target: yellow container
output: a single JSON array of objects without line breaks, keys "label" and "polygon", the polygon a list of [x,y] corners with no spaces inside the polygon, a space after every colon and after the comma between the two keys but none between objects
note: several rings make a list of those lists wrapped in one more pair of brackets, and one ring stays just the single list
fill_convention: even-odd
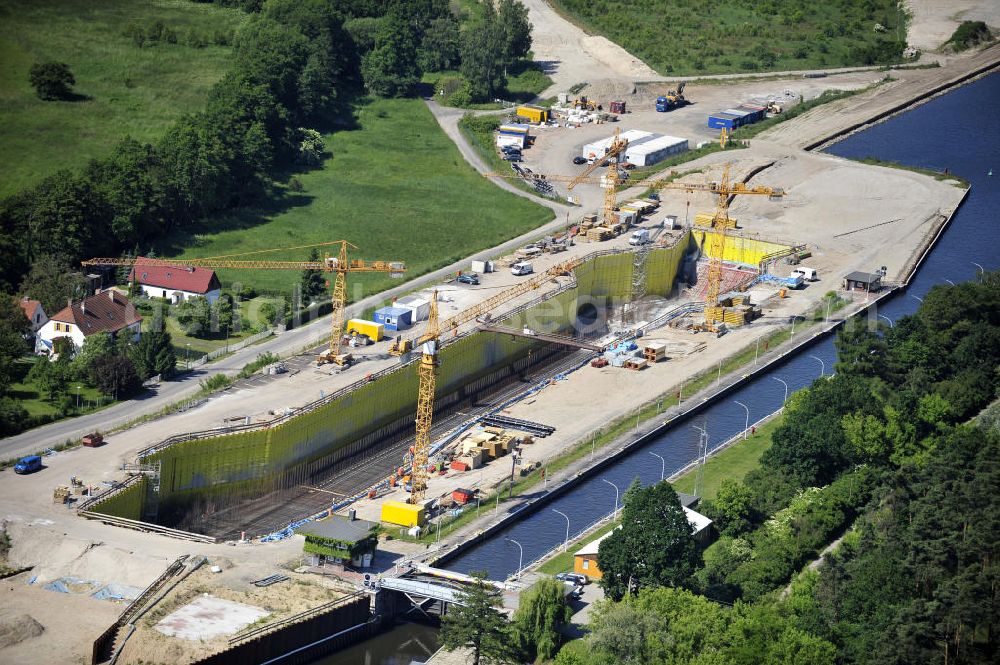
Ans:
[{"label": "yellow container", "polygon": [[549,117],[549,110],[536,106],[525,105],[517,108],[516,115],[525,118],[534,123],[540,123],[548,121]]},{"label": "yellow container", "polygon": [[384,336],[384,328],[383,324],[377,323],[370,321],[358,319],[352,319],[347,322],[347,334],[354,332],[367,335],[374,343],[380,341]]},{"label": "yellow container", "polygon": [[419,526],[423,526],[425,519],[425,507],[396,501],[387,501],[382,504],[381,515],[381,521],[406,527]]}]

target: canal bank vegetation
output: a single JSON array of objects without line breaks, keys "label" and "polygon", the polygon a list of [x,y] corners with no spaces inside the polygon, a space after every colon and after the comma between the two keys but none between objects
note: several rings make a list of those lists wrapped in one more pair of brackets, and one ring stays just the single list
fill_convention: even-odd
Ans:
[{"label": "canal bank vegetation", "polygon": [[895,161],[885,160],[874,157],[867,157],[855,160],[865,164],[915,172],[932,177],[936,180],[942,182],[953,181],[955,186],[961,189],[967,189],[971,184],[968,180],[958,175],[951,173],[947,170],[941,171],[903,164]]},{"label": "canal bank vegetation", "polygon": [[[783,420],[772,432],[772,445],[742,481],[727,480],[700,509],[714,519],[721,538],[703,551],[700,569],[676,586],[637,585],[621,602],[604,601],[595,610],[587,639],[563,649],[555,660],[562,665],[620,662],[665,663],[925,663],[989,663],[1000,647],[1000,618],[994,607],[1000,575],[991,563],[997,554],[1000,525],[1000,464],[1000,434],[990,407],[1000,388],[1000,273],[986,273],[979,282],[933,287],[916,314],[899,319],[893,328],[848,326],[838,334],[836,375],[820,379],[788,399]],[[823,562],[794,576],[844,533],[839,545],[825,552]],[[639,626],[645,629],[624,631],[621,626]]]},{"label": "canal bank vegetation", "polygon": [[814,310],[803,316],[794,316],[790,327],[761,335],[760,339],[748,345],[719,363],[716,367],[696,375],[682,384],[648,401],[636,409],[613,420],[606,426],[597,430],[587,439],[578,442],[565,452],[517,477],[514,481],[504,480],[489,492],[481,488],[475,508],[469,505],[459,512],[443,515],[418,537],[409,536],[403,529],[392,536],[403,540],[430,544],[477,519],[483,511],[492,510],[498,512],[505,504],[545,485],[554,474],[587,457],[594,460],[598,453],[632,433],[639,431],[644,423],[662,418],[665,409],[681,405],[698,392],[720,382],[721,378],[753,364],[755,359],[781,344],[794,338],[795,328],[799,326],[800,336],[803,322],[817,323],[836,313],[851,301],[838,295],[835,291],[829,291]]}]

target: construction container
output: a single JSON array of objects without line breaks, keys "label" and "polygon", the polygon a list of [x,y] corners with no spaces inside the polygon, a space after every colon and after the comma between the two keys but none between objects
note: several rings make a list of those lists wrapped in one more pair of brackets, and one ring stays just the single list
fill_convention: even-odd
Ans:
[{"label": "construction container", "polygon": [[459,505],[465,505],[475,498],[475,491],[461,488],[456,488],[451,495],[452,499]]},{"label": "construction container", "polygon": [[534,105],[524,105],[518,107],[516,111],[516,115],[526,119],[530,122],[538,124],[549,121],[550,114],[550,110]]},{"label": "construction container", "polygon": [[521,149],[525,148],[527,143],[527,134],[496,134],[496,148],[511,147],[515,147]]},{"label": "construction container", "polygon": [[407,296],[396,301],[395,306],[411,310],[411,325],[415,325],[417,322],[427,320],[430,308],[430,301],[426,299],[414,296]]},{"label": "construction container", "polygon": [[82,439],[82,445],[86,447],[98,447],[104,444],[104,440],[102,435],[98,433],[90,433],[92,434],[85,435]]},{"label": "construction container", "polygon": [[412,311],[407,308],[395,306],[391,306],[378,309],[374,312],[373,317],[374,322],[384,325],[384,330],[393,331],[405,330],[412,326]]},{"label": "construction container", "polygon": [[406,527],[421,526],[425,523],[425,507],[397,501],[387,501],[382,504],[381,513],[381,521],[388,523]]},{"label": "construction container", "polygon": [[720,112],[708,116],[708,128],[720,129],[724,128],[730,131],[739,127],[741,125],[738,124],[739,118],[729,114]]},{"label": "construction container", "polygon": [[643,347],[643,357],[650,362],[654,363],[666,358],[666,344],[654,342],[648,342]]},{"label": "construction container", "polygon": [[742,104],[736,108],[750,114],[751,118],[750,122],[758,122],[762,120],[766,117],[766,107],[752,104]]},{"label": "construction container", "polygon": [[468,471],[470,468],[469,464],[459,459],[456,459],[451,462],[449,466],[451,470],[462,472]]},{"label": "construction container", "polygon": [[499,126],[498,133],[508,135],[529,135],[530,126],[522,123],[507,123]]},{"label": "construction container", "polygon": [[672,136],[660,135],[652,138],[637,145],[630,144],[627,149],[625,157],[626,161],[639,167],[653,165],[663,161],[671,156],[685,152],[689,149],[689,144],[687,139]]},{"label": "construction container", "polygon": [[376,322],[359,319],[352,319],[347,322],[347,334],[354,333],[367,335],[373,342],[379,342],[384,336],[384,325]]},{"label": "construction container", "polygon": [[[606,154],[614,140],[614,135],[610,137],[584,145],[581,154],[585,159],[600,159]],[[653,133],[642,130],[628,130],[620,134],[620,139],[628,140],[631,145],[644,138],[653,136]]]},{"label": "construction container", "polygon": [[495,265],[493,261],[471,261],[471,271],[480,274],[490,273],[495,271]]},{"label": "construction container", "polygon": [[615,100],[610,102],[609,106],[610,108],[610,112],[616,114],[626,114],[626,102],[621,100]]}]

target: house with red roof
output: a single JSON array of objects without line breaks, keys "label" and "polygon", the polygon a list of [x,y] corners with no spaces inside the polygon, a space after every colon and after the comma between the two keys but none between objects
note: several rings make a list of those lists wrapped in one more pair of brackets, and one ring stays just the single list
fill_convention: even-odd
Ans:
[{"label": "house with red roof", "polygon": [[24,296],[18,303],[27,318],[31,323],[32,329],[35,333],[49,320],[40,302]]},{"label": "house with red roof", "polygon": [[142,319],[129,299],[113,290],[106,290],[77,302],[70,301],[67,306],[52,316],[39,330],[36,335],[36,352],[52,352],[58,338],[70,338],[78,350],[82,348],[84,340],[91,335],[103,332],[111,334],[112,338],[117,338],[121,335],[128,335],[134,342],[140,339],[140,328]]},{"label": "house with red roof", "polygon": [[194,297],[205,297],[211,304],[220,296],[221,284],[214,270],[198,267],[178,265],[151,265],[149,259],[138,257],[129,276],[129,281],[138,283],[146,296],[167,299],[175,304]]}]

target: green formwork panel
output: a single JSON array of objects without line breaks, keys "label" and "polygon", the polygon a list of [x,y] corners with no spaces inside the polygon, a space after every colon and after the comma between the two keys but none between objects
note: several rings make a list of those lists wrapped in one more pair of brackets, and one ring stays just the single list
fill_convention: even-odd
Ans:
[{"label": "green formwork panel", "polygon": [[[181,442],[152,455],[150,459],[161,462],[160,502],[187,501],[201,493],[236,492],[264,485],[291,469],[332,454],[384,426],[414,413],[418,381],[415,363],[359,387],[329,403],[270,428]],[[597,257],[575,269],[576,286],[509,318],[504,324],[513,327],[528,327],[542,331],[571,331],[581,304],[589,302],[601,307],[626,300],[631,295],[634,254],[624,253]],[[476,333],[445,342],[439,354],[437,395],[452,394],[502,366],[523,358],[541,343],[530,339],[495,333]],[[648,293],[658,295],[670,293],[687,241],[670,248],[652,250],[647,260]],[[130,514],[142,513],[142,494],[138,494],[138,507],[128,506]]]},{"label": "green formwork panel", "polygon": [[142,519],[144,502],[147,488],[148,480],[145,476],[141,476],[139,481],[134,483],[120,492],[96,504],[90,508],[91,512],[138,521]]}]

